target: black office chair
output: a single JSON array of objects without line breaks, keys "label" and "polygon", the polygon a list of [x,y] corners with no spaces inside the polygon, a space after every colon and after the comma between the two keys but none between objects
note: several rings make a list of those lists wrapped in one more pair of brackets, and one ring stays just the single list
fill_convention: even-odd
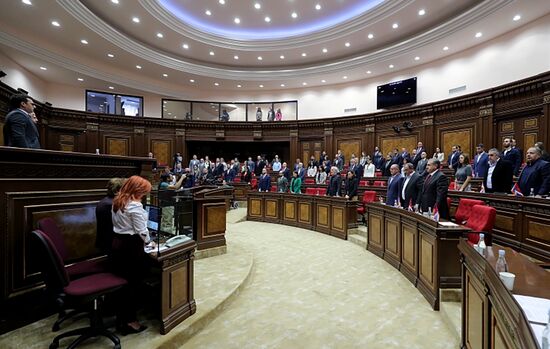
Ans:
[{"label": "black office chair", "polygon": [[106,295],[118,290],[127,284],[126,280],[111,273],[97,273],[74,280],[70,280],[62,259],[53,242],[46,234],[39,230],[31,231],[31,237],[35,245],[47,290],[54,295],[59,307],[78,307],[83,304],[94,304],[89,313],[90,319],[90,326],[65,332],[55,337],[50,345],[50,349],[58,348],[60,339],[68,337],[79,335],[67,348],[70,349],[74,348],[87,339],[98,336],[104,336],[110,339],[114,344],[115,349],[120,349],[120,341],[118,337],[104,327],[102,318],[99,310],[100,300]]}]

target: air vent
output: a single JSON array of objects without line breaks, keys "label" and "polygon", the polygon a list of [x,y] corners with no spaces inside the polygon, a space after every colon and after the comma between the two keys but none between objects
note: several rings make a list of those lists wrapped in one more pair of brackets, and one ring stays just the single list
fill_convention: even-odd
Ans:
[{"label": "air vent", "polygon": [[348,109],[344,109],[344,113],[356,112],[357,110],[357,108],[346,108]]},{"label": "air vent", "polygon": [[455,88],[449,89],[449,94],[453,94],[463,91],[467,90],[466,89],[466,85],[462,85],[464,86],[460,86]]}]

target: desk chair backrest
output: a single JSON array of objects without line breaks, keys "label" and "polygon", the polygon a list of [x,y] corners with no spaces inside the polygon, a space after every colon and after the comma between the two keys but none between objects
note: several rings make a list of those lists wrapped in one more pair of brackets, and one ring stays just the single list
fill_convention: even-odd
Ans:
[{"label": "desk chair backrest", "polygon": [[490,245],[492,232],[494,225],[496,217],[496,209],[492,207],[483,205],[473,205],[470,216],[465,226],[473,230],[473,232],[468,234],[468,241],[475,244],[479,241],[479,233],[481,232],[485,233],[486,239],[487,244]]},{"label": "desk chair backrest", "polygon": [[40,230],[31,231],[31,237],[36,251],[39,257],[40,265],[47,288],[54,293],[62,292],[63,288],[69,284],[69,277],[64,265],[62,258],[56,247],[56,245],[48,235]]},{"label": "desk chair backrest", "polygon": [[471,199],[460,198],[457,210],[455,214],[455,221],[459,224],[465,224],[469,220],[471,215],[472,209],[475,205],[485,205],[484,201],[479,200]]},{"label": "desk chair backrest", "polygon": [[68,252],[61,232],[55,221],[49,217],[41,219],[37,222],[38,228],[42,233],[46,234],[51,241],[54,245],[57,251],[61,257],[63,262],[67,261],[68,257]]}]

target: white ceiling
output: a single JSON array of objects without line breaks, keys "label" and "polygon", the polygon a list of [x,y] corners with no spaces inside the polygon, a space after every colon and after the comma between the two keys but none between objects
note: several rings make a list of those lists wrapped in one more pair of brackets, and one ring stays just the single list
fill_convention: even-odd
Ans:
[{"label": "white ceiling", "polygon": [[[3,0],[3,8],[12,10],[0,12],[0,51],[46,81],[104,89],[108,86],[124,86],[137,91],[146,91],[168,96],[179,96],[178,89],[191,87],[206,90],[280,90],[334,84],[359,80],[421,65],[465,50],[524,25],[550,12],[550,0],[515,1],[511,0],[438,0],[227,0],[221,5],[218,0],[118,0],[118,5],[109,0],[30,0],[31,6],[19,0]],[[522,18],[514,22],[513,17],[519,14]],[[59,26],[53,26],[51,21],[57,21]],[[139,17],[139,24],[132,20]],[[241,23],[234,23],[237,16]],[[89,44],[81,44],[84,38]],[[321,10],[314,9],[319,3]],[[295,11],[297,18],[290,16]]]}]

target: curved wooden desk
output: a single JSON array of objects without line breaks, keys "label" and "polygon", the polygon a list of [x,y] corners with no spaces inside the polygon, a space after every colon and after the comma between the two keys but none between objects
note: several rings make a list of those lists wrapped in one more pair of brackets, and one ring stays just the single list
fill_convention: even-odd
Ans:
[{"label": "curved wooden desk", "polygon": [[371,203],[365,206],[368,225],[368,238],[367,249],[385,260],[396,268],[415,285],[430,304],[434,310],[439,310],[439,289],[444,288],[460,288],[460,270],[459,253],[457,247],[459,239],[470,230],[462,226],[446,227],[424,216],[401,209],[377,203]]},{"label": "curved wooden desk", "polygon": [[320,232],[343,239],[347,239],[347,230],[357,226],[357,201],[350,201],[340,197],[316,196],[310,195],[266,192],[258,192],[250,191],[248,195],[247,219],[258,221],[290,225]]},{"label": "curved wooden desk", "polygon": [[[513,295],[522,295],[550,299],[550,274],[523,256],[509,248],[497,245],[488,248],[488,253],[487,257],[482,256],[477,252],[462,238],[458,246],[461,255],[463,296],[462,303],[462,348],[483,349],[481,348],[535,349],[539,347],[528,320]],[[506,260],[510,271],[516,275],[513,292],[507,290],[494,269],[500,248],[506,250]]]}]

